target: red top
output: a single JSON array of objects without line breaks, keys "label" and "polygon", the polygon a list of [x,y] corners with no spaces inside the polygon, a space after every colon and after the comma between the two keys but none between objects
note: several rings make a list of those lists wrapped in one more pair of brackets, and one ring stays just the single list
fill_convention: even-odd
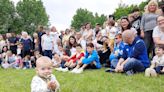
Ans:
[{"label": "red top", "polygon": [[71,60],[73,60],[73,63],[76,63],[76,61],[82,58],[83,56],[84,58],[84,53],[82,52],[83,53],[79,53],[81,54],[77,56],[77,54],[73,55],[68,61],[69,62]]}]

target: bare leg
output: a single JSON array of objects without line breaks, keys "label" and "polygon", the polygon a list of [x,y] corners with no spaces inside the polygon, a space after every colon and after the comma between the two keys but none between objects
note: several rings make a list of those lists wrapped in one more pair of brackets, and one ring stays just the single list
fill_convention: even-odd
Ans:
[{"label": "bare leg", "polygon": [[70,66],[70,68],[74,68],[76,65],[77,64],[72,62]]},{"label": "bare leg", "polygon": [[79,69],[81,67],[82,63],[82,61],[79,61],[76,67],[74,68]]},{"label": "bare leg", "polygon": [[71,63],[71,60],[70,62],[66,62],[65,65],[67,67],[69,67]]},{"label": "bare leg", "polygon": [[83,64],[83,66],[81,67],[83,70],[89,65],[87,64]]}]

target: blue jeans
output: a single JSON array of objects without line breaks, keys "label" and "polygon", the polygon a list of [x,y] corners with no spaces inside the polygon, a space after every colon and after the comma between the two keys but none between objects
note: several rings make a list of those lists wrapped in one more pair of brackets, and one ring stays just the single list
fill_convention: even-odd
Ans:
[{"label": "blue jeans", "polygon": [[114,69],[115,69],[117,65],[119,60],[117,59],[113,59],[111,62],[111,68]]},{"label": "blue jeans", "polygon": [[44,56],[46,56],[52,59],[52,51],[50,50],[46,50],[44,51],[43,52]]},{"label": "blue jeans", "polygon": [[144,72],[145,68],[143,64],[141,63],[142,62],[134,58],[131,58],[124,64],[123,69],[125,72],[130,71],[132,70],[134,73],[137,72]]},{"label": "blue jeans", "polygon": [[30,63],[28,62],[24,62],[24,67],[29,68],[30,68]]},{"label": "blue jeans", "polygon": [[154,68],[157,73],[161,73],[161,69],[162,70],[164,66],[158,66]]}]

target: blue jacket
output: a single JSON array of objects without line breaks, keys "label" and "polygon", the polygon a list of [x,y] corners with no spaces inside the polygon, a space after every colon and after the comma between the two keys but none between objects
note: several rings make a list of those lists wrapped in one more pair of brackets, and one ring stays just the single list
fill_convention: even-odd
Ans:
[{"label": "blue jacket", "polygon": [[32,43],[31,39],[20,39],[20,43],[21,41],[23,45],[23,49],[24,51],[28,51],[32,50]]},{"label": "blue jacket", "polygon": [[144,66],[145,68],[149,67],[150,63],[147,53],[147,51],[144,41],[138,37],[136,37],[131,45],[125,45],[123,52],[122,58],[127,59],[128,57],[133,58],[134,58],[141,61],[141,62]]},{"label": "blue jacket", "polygon": [[96,66],[98,69],[101,68],[101,63],[100,65],[99,57],[96,50],[93,50],[91,54],[90,54],[86,51],[85,57],[82,61],[83,64],[89,64],[94,61],[96,62]]},{"label": "blue jacket", "polygon": [[[121,41],[119,45],[116,45],[115,43],[114,48],[114,49],[112,53],[110,54],[109,59],[111,61],[114,59],[118,59],[122,56],[124,47],[125,47],[125,44],[122,42]],[[115,53],[113,52],[116,52],[117,50],[118,55],[117,56],[113,54]]]}]

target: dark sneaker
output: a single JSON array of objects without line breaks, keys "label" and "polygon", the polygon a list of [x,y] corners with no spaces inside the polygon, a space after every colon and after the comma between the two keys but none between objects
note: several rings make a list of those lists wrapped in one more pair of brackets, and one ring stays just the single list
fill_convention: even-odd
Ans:
[{"label": "dark sneaker", "polygon": [[111,73],[115,72],[115,69],[110,68],[110,69],[105,70],[105,72],[113,72]]}]

